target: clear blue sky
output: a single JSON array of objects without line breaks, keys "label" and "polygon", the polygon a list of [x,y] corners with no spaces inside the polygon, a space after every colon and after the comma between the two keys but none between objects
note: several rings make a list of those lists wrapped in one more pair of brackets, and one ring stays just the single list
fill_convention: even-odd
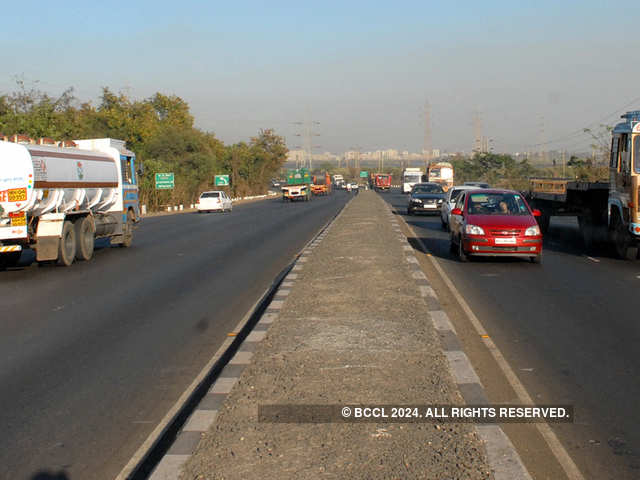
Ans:
[{"label": "clear blue sky", "polygon": [[472,110],[481,110],[485,135],[493,139],[497,150],[522,151],[527,145],[561,138],[549,147],[587,146],[587,137],[576,136],[563,139],[566,134],[604,118],[614,122],[616,110],[640,96],[639,36],[635,34],[640,13],[637,3],[627,2],[622,9],[603,1],[539,1],[379,2],[282,2],[138,1],[68,2],[23,1],[18,8],[2,9],[0,93],[13,90],[15,74],[39,83],[40,88],[55,95],[71,85],[81,100],[96,99],[103,85],[141,99],[158,92],[178,95],[189,102],[199,128],[215,132],[225,143],[246,139],[260,128],[273,127],[296,146],[294,121],[303,120],[308,110],[319,124],[321,150],[338,152],[356,145],[365,149],[394,148],[418,151],[422,148],[422,107],[426,98],[432,105],[433,146],[449,150],[469,150],[473,141]]}]

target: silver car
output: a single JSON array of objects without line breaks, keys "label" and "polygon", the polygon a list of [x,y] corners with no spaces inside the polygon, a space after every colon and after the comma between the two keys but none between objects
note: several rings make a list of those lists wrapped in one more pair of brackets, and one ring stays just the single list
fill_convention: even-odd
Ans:
[{"label": "silver car", "polygon": [[450,218],[451,210],[453,209],[457,199],[462,191],[467,190],[471,190],[478,189],[478,186],[466,185],[461,185],[457,186],[454,186],[447,191],[445,199],[442,204],[441,209],[441,218],[442,228],[449,231],[450,222]]}]

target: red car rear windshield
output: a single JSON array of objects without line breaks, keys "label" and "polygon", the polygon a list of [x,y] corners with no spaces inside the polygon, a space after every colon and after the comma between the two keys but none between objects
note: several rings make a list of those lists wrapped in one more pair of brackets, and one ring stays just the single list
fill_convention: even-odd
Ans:
[{"label": "red car rear windshield", "polygon": [[467,205],[468,213],[474,215],[529,215],[530,213],[523,198],[519,194],[513,193],[472,193],[469,197]]}]

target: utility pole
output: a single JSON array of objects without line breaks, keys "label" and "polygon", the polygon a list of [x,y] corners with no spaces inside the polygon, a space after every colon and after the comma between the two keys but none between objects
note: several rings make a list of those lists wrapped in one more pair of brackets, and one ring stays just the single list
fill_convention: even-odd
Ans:
[{"label": "utility pole", "polygon": [[483,135],[483,131],[482,112],[476,108],[472,114],[472,119],[474,135],[474,143],[472,148],[472,152],[479,153],[483,153],[485,145],[485,140]]},{"label": "utility pole", "polygon": [[304,156],[302,162],[302,167],[307,167],[310,171],[312,170],[313,152],[313,148],[318,148],[321,146],[313,144],[313,137],[321,135],[314,130],[314,128],[321,123],[312,120],[309,112],[304,122],[294,122],[292,123],[301,127],[301,133],[296,133],[295,135],[303,138],[303,148]]},{"label": "utility pole", "polygon": [[566,150],[563,150],[562,153],[563,174],[563,178],[566,178]]},{"label": "utility pole", "polygon": [[540,143],[538,154],[539,160],[542,165],[546,165],[547,160],[546,155],[546,151],[544,150],[545,146],[545,121],[544,116],[540,116],[540,122],[539,129],[540,127],[539,136],[540,134],[539,141],[539,145]]},{"label": "utility pole", "polygon": [[428,100],[425,100],[424,109],[424,121],[423,144],[423,154],[425,157],[425,161],[430,161],[432,152],[432,136],[431,113],[431,106]]}]

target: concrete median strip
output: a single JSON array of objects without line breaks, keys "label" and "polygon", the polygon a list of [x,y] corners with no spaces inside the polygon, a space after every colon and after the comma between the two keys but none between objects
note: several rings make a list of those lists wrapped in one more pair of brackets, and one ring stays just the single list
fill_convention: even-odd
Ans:
[{"label": "concrete median strip", "polygon": [[[371,241],[360,240],[366,233],[348,227],[358,215],[373,214],[372,203],[380,210],[382,203],[373,193],[362,192],[318,238],[317,248],[289,272],[254,331],[250,333],[229,365],[247,367],[222,373],[207,396],[217,395],[200,414],[197,409],[183,429],[181,447],[165,457],[151,478],[176,478],[183,463],[187,463],[180,478],[316,478],[321,475],[338,478],[491,478],[492,469],[497,480],[509,464],[512,479],[530,478],[517,469],[522,466],[497,439],[502,431],[497,426],[481,431],[468,424],[392,423],[258,423],[255,410],[260,405],[278,403],[311,404],[344,403],[443,404],[478,393],[478,378],[462,351],[450,349],[457,347],[454,329],[439,305],[424,273],[415,269],[417,258],[407,254],[406,238],[376,222],[370,222],[378,231]],[[185,458],[186,448],[193,448],[199,444],[193,456]],[[375,215],[393,218],[391,212],[379,211]],[[424,306],[415,305],[414,298],[424,298]]]}]

